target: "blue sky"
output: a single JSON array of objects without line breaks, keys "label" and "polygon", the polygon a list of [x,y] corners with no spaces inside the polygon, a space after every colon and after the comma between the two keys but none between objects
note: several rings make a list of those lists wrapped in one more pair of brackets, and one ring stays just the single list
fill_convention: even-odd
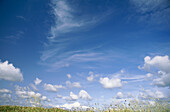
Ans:
[{"label": "blue sky", "polygon": [[[69,108],[79,105],[86,107],[95,103],[107,103],[105,104],[120,102],[126,99],[131,99],[132,96],[145,99],[150,96],[165,99],[169,98],[170,76],[170,70],[169,72],[170,62],[169,58],[170,52],[170,2],[167,0],[126,0],[122,1],[118,0],[51,0],[2,0],[0,3],[0,58],[0,92],[1,96],[0,104],[11,104],[17,105],[20,101],[23,101],[29,97],[36,96],[45,101],[50,101],[45,105],[49,106]],[[9,99],[16,100],[10,103]]]}]

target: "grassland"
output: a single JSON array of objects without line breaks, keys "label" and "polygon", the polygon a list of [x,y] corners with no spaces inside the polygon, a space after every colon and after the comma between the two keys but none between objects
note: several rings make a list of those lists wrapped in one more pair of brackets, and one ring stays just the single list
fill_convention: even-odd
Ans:
[{"label": "grassland", "polygon": [[[83,112],[83,110],[65,110],[57,108],[51,108],[35,107],[30,107],[14,106],[9,106],[5,105],[7,106],[0,106],[0,112]],[[100,110],[92,108],[88,110],[85,110],[85,112],[96,112],[94,111],[101,112],[170,112],[170,109],[168,108],[162,107],[158,107],[152,108],[154,107],[143,108],[139,107],[141,108],[133,107],[135,108],[128,108],[124,107],[126,108],[122,108],[114,109],[116,108],[111,108],[104,110]]]},{"label": "grassland", "polygon": [[57,108],[49,108],[35,107],[29,107],[15,106],[0,106],[0,112],[67,112],[69,111]]},{"label": "grassland", "polygon": [[142,101],[135,100],[128,102],[125,101],[124,103],[117,105],[118,104],[114,105],[104,106],[104,108],[103,109],[99,108],[103,106],[96,105],[96,107],[92,107],[85,110],[79,108],[70,110],[66,110],[58,108],[46,108],[41,105],[41,106],[34,107],[32,106],[28,107],[24,106],[1,105],[0,108],[0,112],[170,112],[170,105],[169,101],[165,101],[165,100],[162,101],[158,99],[157,98],[154,102],[154,104],[149,103],[149,101],[142,102]]}]

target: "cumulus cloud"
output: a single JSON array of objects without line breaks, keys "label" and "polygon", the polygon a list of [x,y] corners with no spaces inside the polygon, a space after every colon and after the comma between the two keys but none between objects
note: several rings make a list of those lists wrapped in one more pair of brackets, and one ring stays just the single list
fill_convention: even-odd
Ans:
[{"label": "cumulus cloud", "polygon": [[72,88],[81,88],[81,84],[79,82],[75,82],[71,83],[70,81],[66,81],[66,86]]},{"label": "cumulus cloud", "polygon": [[0,89],[0,93],[12,93],[12,91],[7,89]]},{"label": "cumulus cloud", "polygon": [[41,99],[41,100],[45,101],[49,101],[51,100],[46,97],[47,96],[42,96]]},{"label": "cumulus cloud", "polygon": [[109,89],[114,88],[122,87],[122,83],[120,79],[118,78],[113,78],[109,79],[108,77],[103,77],[105,78],[100,78],[99,82],[102,84],[104,88],[111,88]]},{"label": "cumulus cloud", "polygon": [[[46,96],[42,96],[41,93],[36,93],[33,91],[28,90],[27,87],[21,87],[17,85],[15,87],[15,93],[18,97],[23,99],[32,98],[39,98],[41,100],[46,101],[50,101]],[[33,103],[35,102],[30,102]]]},{"label": "cumulus cloud", "polygon": [[155,91],[147,90],[143,90],[143,92],[140,92],[138,96],[139,97],[144,99],[153,98],[166,98],[166,97],[163,92],[157,90]]},{"label": "cumulus cloud", "polygon": [[87,77],[87,80],[91,82],[94,80],[94,76],[93,75],[89,75],[91,76]]},{"label": "cumulus cloud", "polygon": [[88,109],[90,107],[86,106],[81,106],[79,102],[75,102],[71,104],[67,104],[56,106],[55,107],[63,108],[71,110],[70,109],[80,108],[81,109]]},{"label": "cumulus cloud", "polygon": [[170,87],[170,73],[166,73],[166,74],[159,77],[160,78],[153,79],[153,80],[152,84],[155,85],[157,85],[159,87],[166,87],[166,86]]},{"label": "cumulus cloud", "polygon": [[148,73],[146,75],[147,78],[151,78],[153,75],[154,74]]},{"label": "cumulus cloud", "polygon": [[85,100],[92,100],[92,98],[85,90],[81,90],[79,93],[79,97]]},{"label": "cumulus cloud", "polygon": [[169,56],[165,55],[166,56],[156,56],[152,58],[150,56],[146,56],[144,59],[144,66],[143,67],[139,67],[139,68],[144,69],[149,71],[154,67],[158,69],[167,73],[169,73],[170,71],[169,67],[170,69],[170,63]]},{"label": "cumulus cloud", "polygon": [[92,72],[87,73],[90,75],[87,77],[88,82],[89,81],[92,82],[93,81],[95,77],[96,77],[98,76],[93,74],[95,73]]},{"label": "cumulus cloud", "polygon": [[126,72],[122,69],[120,71],[120,73],[124,74],[122,73]]},{"label": "cumulus cloud", "polygon": [[17,85],[15,87],[15,93],[18,97],[23,98],[37,97],[40,97],[42,95],[40,93],[36,93],[33,91],[28,91],[26,87],[21,87]]},{"label": "cumulus cloud", "polygon": [[34,81],[35,85],[38,85],[43,81],[41,80],[38,78],[37,77]]},{"label": "cumulus cloud", "polygon": [[70,92],[70,96],[72,100],[77,100],[78,98],[79,97],[72,92]]},{"label": "cumulus cloud", "polygon": [[169,88],[170,84],[170,68],[169,70],[170,66],[170,63],[169,56],[165,55],[166,56],[156,56],[152,58],[148,56],[147,55],[144,59],[144,66],[140,67],[139,65],[139,69],[143,69],[149,72],[158,71],[156,75],[156,78],[154,78],[152,84],[155,85],[156,85],[160,87],[166,87],[168,86]]},{"label": "cumulus cloud", "polygon": [[71,91],[69,96],[67,96],[57,95],[57,98],[61,98],[65,100],[71,101],[75,101],[79,99],[79,98],[85,100],[92,100],[92,97],[84,90],[80,90],[79,94],[77,95],[72,92]]},{"label": "cumulus cloud", "polygon": [[52,92],[56,92],[60,89],[66,88],[65,87],[61,85],[57,85],[47,84],[45,82],[44,86],[44,90]]},{"label": "cumulus cloud", "polygon": [[0,96],[0,98],[4,100],[9,99],[11,99],[11,94],[5,94],[7,93],[3,94]]},{"label": "cumulus cloud", "polygon": [[0,94],[0,104],[3,105],[7,105],[12,104],[10,103],[14,100],[11,99],[11,94],[7,93],[2,93],[4,94]]},{"label": "cumulus cloud", "polygon": [[62,98],[63,96],[58,94],[57,96],[56,94],[56,98]]},{"label": "cumulus cloud", "polygon": [[78,99],[79,97],[75,94],[72,92],[70,92],[70,96],[63,97],[63,99],[71,101],[74,101]]},{"label": "cumulus cloud", "polygon": [[14,64],[9,64],[8,61],[2,62],[0,60],[0,79],[2,79],[12,81],[23,81],[23,76],[19,68],[16,68],[12,65]]},{"label": "cumulus cloud", "polygon": [[118,92],[116,98],[120,99],[124,97],[123,93],[122,92]]},{"label": "cumulus cloud", "polygon": [[71,74],[67,74],[67,76],[70,80],[71,77]]}]

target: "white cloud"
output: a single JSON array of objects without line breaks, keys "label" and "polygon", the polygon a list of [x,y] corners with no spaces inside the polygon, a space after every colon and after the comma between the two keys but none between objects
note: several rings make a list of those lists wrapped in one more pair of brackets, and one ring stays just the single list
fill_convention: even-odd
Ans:
[{"label": "white cloud", "polygon": [[67,103],[63,105],[59,105],[55,106],[53,104],[53,107],[63,108],[66,109],[70,109],[68,110],[73,109],[87,109],[91,107],[85,106],[80,106],[82,105],[78,102],[73,102],[75,103],[67,104]]},{"label": "white cloud", "polygon": [[78,98],[79,97],[72,92],[70,92],[70,96],[72,100],[77,100]]},{"label": "white cloud", "polygon": [[147,55],[144,59],[144,66],[142,67],[139,66],[140,69],[143,69],[149,72],[158,71],[157,77],[153,79],[153,80],[152,84],[155,85],[160,86],[158,87],[163,87],[170,86],[170,68],[169,70],[170,66],[170,63],[169,56],[165,55],[166,56],[156,56],[152,58],[148,56]]},{"label": "white cloud", "polygon": [[12,93],[12,91],[7,89],[0,89],[0,93]]},{"label": "white cloud", "polygon": [[147,78],[151,78],[153,75],[154,74],[148,73],[146,75]]},{"label": "white cloud", "polygon": [[163,92],[162,92],[158,90],[154,91],[148,90],[142,90],[144,91],[139,93],[139,97],[144,99],[153,98],[166,98],[166,97]]},{"label": "white cloud", "polygon": [[120,70],[120,73],[124,73],[125,72],[122,68],[122,70]]},{"label": "white cloud", "polygon": [[[19,97],[24,99],[31,98],[39,98],[41,100],[46,101],[50,101],[46,96],[42,96],[41,93],[35,93],[34,91],[30,91],[29,89],[25,87],[21,87],[17,85],[15,87],[15,94]],[[34,102],[29,102],[32,103],[36,103]]]},{"label": "white cloud", "polygon": [[10,102],[14,102],[13,101],[11,97],[11,94],[7,93],[2,93],[4,94],[0,94],[0,104],[3,105],[8,105],[12,103]]},{"label": "white cloud", "polygon": [[59,88],[60,89],[65,88],[65,87],[61,85],[57,85],[47,84],[45,82],[44,86],[44,90],[53,92],[57,92]]},{"label": "white cloud", "polygon": [[88,77],[87,76],[87,80],[91,82],[94,80],[94,76],[92,75]]},{"label": "white cloud", "polygon": [[81,86],[79,82],[75,82],[71,83],[70,81],[66,81],[66,86],[71,88],[75,88],[73,87],[77,88],[81,88]]},{"label": "white cloud", "polygon": [[41,97],[41,94],[40,93],[36,93],[33,91],[28,91],[26,87],[21,87],[17,85],[16,84],[15,89],[16,95],[21,98],[25,98],[34,97]]},{"label": "white cloud", "polygon": [[71,77],[71,74],[67,74],[67,76],[70,80]]},{"label": "white cloud", "polygon": [[11,99],[11,94],[2,94],[0,97],[2,99]]},{"label": "white cloud", "polygon": [[[72,39],[76,40],[85,37],[78,37],[80,38],[67,36],[64,34],[70,33],[71,31],[71,33],[87,28],[91,27],[103,20],[104,18],[105,17],[110,14],[110,11],[105,12],[101,14],[97,13],[92,15],[86,14],[78,15],[80,16],[74,15],[78,12],[79,13],[83,10],[79,9],[81,10],[74,9],[74,5],[72,4],[69,4],[69,2],[64,0],[59,0],[55,1],[51,1],[51,5],[50,5],[52,9],[52,14],[54,18],[54,23],[51,27],[49,35],[47,38],[49,41],[50,42],[43,44],[45,45],[45,49],[42,53],[41,60],[42,60],[41,64],[48,66],[51,68],[49,71],[56,70],[57,68],[68,67],[73,60],[74,63],[76,59],[77,62],[80,62],[81,58],[84,61],[91,60],[95,60],[97,56],[92,57],[84,56],[89,54],[87,52],[86,54],[81,51],[80,50],[80,54],[78,49],[74,51],[73,50],[71,51],[75,53],[70,53],[70,52],[66,50],[69,46],[73,44],[73,43]],[[48,60],[51,60],[52,59],[54,63],[52,63],[51,62],[50,65]],[[56,61],[54,62],[54,58],[58,57]],[[64,52],[60,53],[62,52],[60,51],[66,51]],[[60,37],[62,38],[57,38]]]},{"label": "white cloud", "polygon": [[168,4],[166,4],[167,0],[130,0],[132,4],[133,3],[135,5],[138,10],[137,11],[141,13],[145,13],[148,12],[153,11],[153,12],[161,9],[166,5]]},{"label": "white cloud", "polygon": [[117,95],[116,99],[117,98],[120,99],[124,97],[123,93],[122,92],[118,92]]},{"label": "white cloud", "polygon": [[60,95],[56,95],[57,98],[62,98],[64,96]]},{"label": "white cloud", "polygon": [[[54,70],[59,68],[68,67],[71,62],[73,65],[74,63],[78,63],[82,62],[80,63],[89,62],[100,62],[104,60],[107,60],[105,59],[110,57],[105,55],[106,54],[101,53],[97,53],[92,51],[90,53],[90,51],[88,52],[84,50],[82,50],[78,51],[80,50],[76,51],[68,52],[62,54],[62,56],[59,56],[57,57],[61,60],[55,61],[57,62],[51,64],[47,64],[51,69],[48,70],[51,71],[54,69]],[[67,64],[68,66],[66,66]]]},{"label": "white cloud", "polygon": [[33,84],[31,82],[30,86],[36,91],[38,91],[37,87]]},{"label": "white cloud", "polygon": [[2,79],[12,81],[23,81],[23,76],[19,68],[16,68],[12,65],[14,64],[8,64],[8,61],[5,61],[4,63],[0,61],[0,79]]},{"label": "white cloud", "polygon": [[37,77],[34,81],[35,85],[38,85],[43,81],[41,80],[38,78]]},{"label": "white cloud", "polygon": [[52,3],[53,13],[55,15],[56,25],[57,26],[53,26],[51,29],[51,34],[53,36],[49,38],[53,39],[58,35],[56,34],[62,33],[69,32],[73,30],[75,28],[82,26],[81,23],[79,23],[75,21],[74,20],[74,16],[70,13],[73,11],[68,5],[65,1],[53,1]]},{"label": "white cloud", "polygon": [[60,95],[59,94],[58,98],[61,98],[65,100],[74,101],[79,99],[80,98],[84,100],[92,100],[92,97],[84,90],[80,90],[79,94],[77,95],[72,92],[71,91],[69,96],[64,96],[64,97]]},{"label": "white cloud", "polygon": [[41,97],[41,94],[40,93],[36,93],[33,91],[27,91],[28,96],[31,97],[37,97],[37,98]]},{"label": "white cloud", "polygon": [[89,24],[91,25],[96,23],[102,18],[100,17],[92,17],[84,18],[84,16],[82,17],[76,18],[78,17],[74,16],[74,13],[76,13],[76,9],[75,11],[66,1],[62,1],[61,0],[57,1],[52,1],[52,5],[51,5],[53,9],[53,14],[55,18],[54,17],[55,21],[55,24],[52,28],[51,26],[51,36],[48,38],[51,39],[51,40],[55,38],[60,34],[65,33],[72,32],[76,30],[80,30],[78,29],[81,28],[89,25]]},{"label": "white cloud", "polygon": [[90,71],[88,74],[89,75],[86,79],[90,82],[94,81],[95,78],[98,77],[99,74],[94,74],[94,73]]},{"label": "white cloud", "polygon": [[81,90],[79,93],[79,97],[85,100],[92,100],[92,98],[85,90]]},{"label": "white cloud", "polygon": [[155,97],[161,98],[165,98],[166,97],[163,93],[163,92],[157,90],[155,93],[156,94]]},{"label": "white cloud", "polygon": [[87,77],[87,80],[91,82],[94,80],[94,76],[93,72],[89,72],[89,75],[91,76]]},{"label": "white cloud", "polygon": [[169,5],[168,1],[169,2],[168,0],[130,0],[130,2],[135,9],[134,10],[138,13],[139,17],[139,21],[144,22],[146,22],[150,24],[152,23],[156,24],[160,24],[164,23],[164,25],[168,23],[169,26],[169,22],[168,20],[170,19],[169,12],[170,14],[170,9],[168,3]]},{"label": "white cloud", "polygon": [[169,86],[170,88],[170,73],[166,73],[165,75],[160,76],[160,78],[153,79],[153,80],[152,84],[155,85],[159,86],[160,87],[164,87]]},{"label": "white cloud", "polygon": [[127,95],[128,98],[134,97],[132,93],[128,92]]},{"label": "white cloud", "polygon": [[49,101],[51,100],[46,97],[47,96],[42,96],[41,99],[41,100],[45,101]]},{"label": "white cloud", "polygon": [[80,107],[80,103],[78,102],[76,102],[72,104],[66,104],[59,106],[62,108],[70,109],[75,108],[79,108]]},{"label": "white cloud", "polygon": [[100,78],[99,82],[103,85],[104,88],[111,88],[109,89],[114,88],[122,87],[122,83],[120,79],[116,78],[112,78],[110,79],[107,77],[103,77],[105,78]]},{"label": "white cloud", "polygon": [[28,98],[27,91],[26,92],[27,88],[25,87],[21,87],[17,85],[15,85],[15,91],[17,96],[18,94],[18,97],[24,98]]},{"label": "white cloud", "polygon": [[143,67],[139,67],[142,69],[148,70],[149,71],[154,67],[158,69],[167,73],[169,73],[170,71],[169,67],[170,69],[170,63],[169,56],[165,55],[167,56],[156,56],[151,59],[151,57],[147,56],[144,58],[144,62],[145,62]]},{"label": "white cloud", "polygon": [[73,101],[77,100],[79,97],[75,94],[72,92],[70,92],[70,96],[66,97],[61,97],[66,100]]},{"label": "white cloud", "polygon": [[154,75],[151,73],[147,73],[145,77],[145,80],[152,80]]}]

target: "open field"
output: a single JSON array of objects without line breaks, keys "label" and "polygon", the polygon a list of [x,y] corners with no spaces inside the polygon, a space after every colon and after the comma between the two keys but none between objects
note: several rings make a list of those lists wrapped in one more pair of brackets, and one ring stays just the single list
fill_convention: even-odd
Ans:
[{"label": "open field", "polygon": [[155,106],[154,107],[147,105],[149,106],[141,107],[143,106],[134,105],[134,107],[128,107],[130,108],[124,107],[119,107],[119,105],[117,109],[116,109],[111,106],[107,109],[103,110],[91,108],[92,109],[84,110],[79,109],[71,110],[67,110],[56,108],[51,108],[35,107],[29,107],[15,106],[11,106],[3,105],[5,106],[0,106],[0,112],[84,112],[82,111],[89,112],[96,112],[94,111],[101,112],[170,112],[170,108],[166,106],[167,107]]},{"label": "open field", "polygon": [[0,106],[0,112],[69,112],[66,110],[64,110],[56,108],[49,108],[35,107],[29,107],[15,106]]}]

